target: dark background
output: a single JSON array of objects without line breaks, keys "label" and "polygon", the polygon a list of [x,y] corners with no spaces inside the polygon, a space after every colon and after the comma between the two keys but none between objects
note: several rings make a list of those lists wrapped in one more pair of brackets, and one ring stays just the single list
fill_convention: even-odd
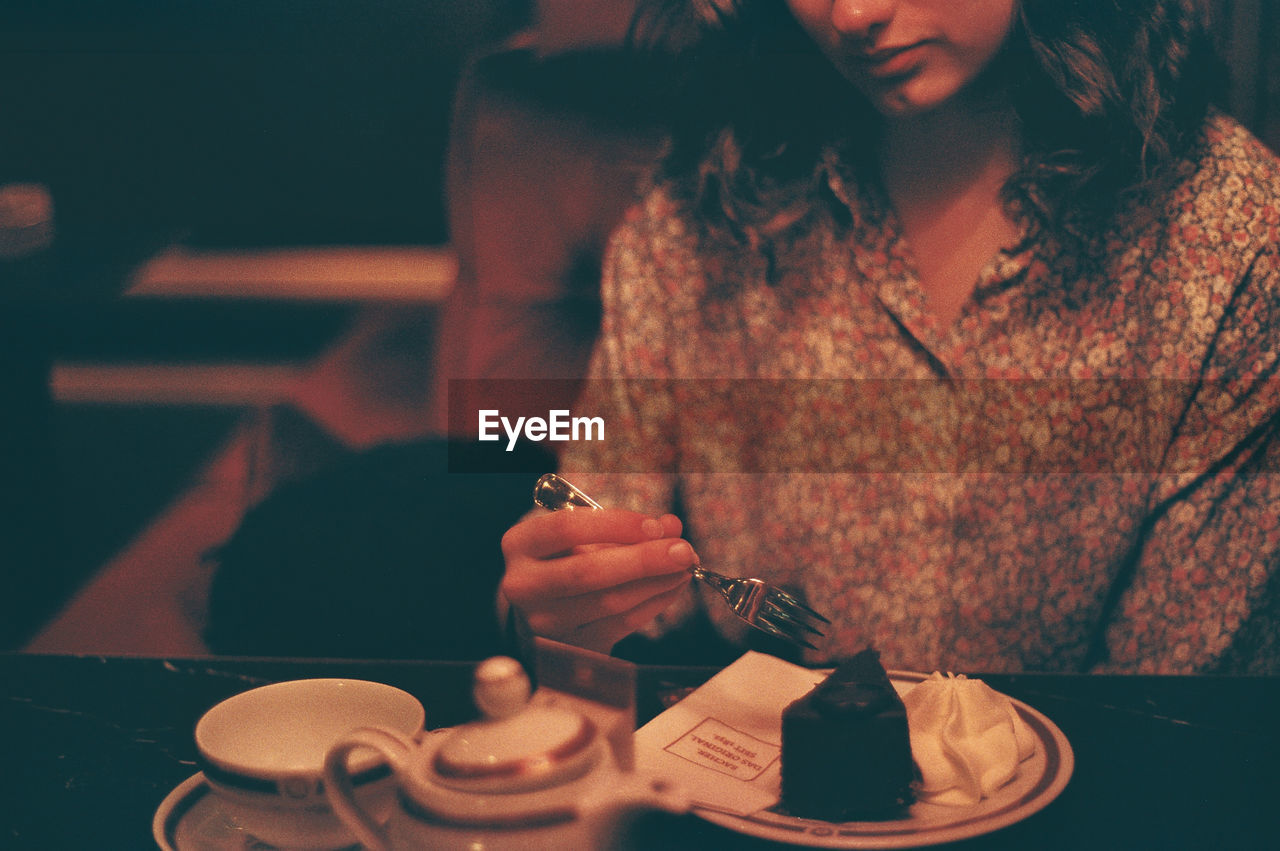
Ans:
[{"label": "dark background", "polygon": [[50,399],[46,385],[51,365],[64,360],[96,363],[234,361],[299,362],[313,358],[349,328],[358,304],[153,300],[123,302],[117,297],[135,264],[175,240],[195,248],[446,243],[442,165],[454,86],[466,57],[528,22],[530,2],[514,0],[0,0],[0,184],[30,180],[48,186],[54,198],[56,236],[52,251],[22,260],[0,259],[0,648],[18,647],[60,602],[179,493],[246,415],[241,409],[212,405],[67,404]]},{"label": "dark background", "polygon": [[7,0],[0,7],[0,179],[38,179],[52,186],[63,225],[185,234],[190,240],[211,244],[442,242],[441,164],[454,80],[467,53],[511,29],[527,15],[518,0]]}]

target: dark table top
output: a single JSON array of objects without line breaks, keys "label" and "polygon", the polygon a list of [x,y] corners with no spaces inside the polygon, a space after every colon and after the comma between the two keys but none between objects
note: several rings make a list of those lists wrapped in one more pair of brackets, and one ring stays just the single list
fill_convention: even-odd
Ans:
[{"label": "dark table top", "polygon": [[[153,847],[150,826],[155,809],[172,789],[197,771],[192,731],[199,716],[217,701],[243,690],[278,680],[317,676],[354,677],[392,683],[417,695],[426,708],[429,727],[455,724],[475,717],[469,696],[472,663],[71,657],[0,654],[0,724],[8,757],[0,813],[0,847],[43,849],[142,849]],[[1064,793],[1044,810],[1019,823],[951,848],[1272,848],[1280,836],[1280,678],[1101,676],[1025,674],[983,676],[990,685],[1037,708],[1060,726],[1075,751],[1076,769]],[[656,815],[643,818],[629,834],[629,848],[781,848],[689,817]],[[708,668],[640,667],[638,675],[639,721],[659,713],[658,695],[702,683],[715,672]]]}]

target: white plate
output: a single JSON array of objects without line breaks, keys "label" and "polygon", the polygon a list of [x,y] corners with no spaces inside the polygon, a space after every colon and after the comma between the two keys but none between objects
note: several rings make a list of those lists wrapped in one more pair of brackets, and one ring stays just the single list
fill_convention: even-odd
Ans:
[{"label": "white plate", "polygon": [[[161,851],[269,851],[275,847],[256,838],[243,829],[218,806],[217,796],[213,795],[204,774],[197,773],[172,790],[161,803],[153,818],[152,828],[153,836]],[[359,849],[358,844],[350,849]]]},{"label": "white plate", "polygon": [[[1021,821],[1045,807],[1064,790],[1075,766],[1073,752],[1062,731],[1042,713],[1010,697],[1019,715],[1025,720],[1037,737],[1037,752],[1020,764],[1016,777],[992,795],[973,806],[958,807],[919,802],[910,807],[906,818],[892,821],[835,823],[794,817],[764,810],[745,816],[698,807],[692,812],[706,820],[742,834],[784,843],[819,848],[854,849],[903,849],[945,843],[982,835]],[[900,692],[927,678],[924,674],[890,671],[891,679]]]}]

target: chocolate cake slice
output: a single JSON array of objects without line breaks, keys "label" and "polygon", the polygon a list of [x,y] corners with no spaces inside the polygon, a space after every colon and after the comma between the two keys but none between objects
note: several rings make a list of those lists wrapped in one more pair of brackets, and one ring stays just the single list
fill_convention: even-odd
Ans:
[{"label": "chocolate cake slice", "polygon": [[891,819],[902,815],[912,800],[911,785],[915,772],[910,746],[906,711],[874,649],[868,648],[837,667],[831,675],[785,709],[782,717],[781,806],[790,815],[834,821]]}]

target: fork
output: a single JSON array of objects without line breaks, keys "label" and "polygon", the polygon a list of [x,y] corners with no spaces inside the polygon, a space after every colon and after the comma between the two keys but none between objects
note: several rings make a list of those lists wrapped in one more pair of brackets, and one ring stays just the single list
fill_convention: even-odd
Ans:
[{"label": "fork", "polygon": [[[812,649],[817,649],[807,640],[806,635],[823,636],[818,624],[830,624],[829,620],[787,592],[758,578],[727,577],[696,564],[688,569],[694,577],[717,591],[737,616],[751,626],[775,637]],[[549,473],[542,476],[535,485],[534,502],[547,510],[602,509],[600,504],[558,474]]]}]

